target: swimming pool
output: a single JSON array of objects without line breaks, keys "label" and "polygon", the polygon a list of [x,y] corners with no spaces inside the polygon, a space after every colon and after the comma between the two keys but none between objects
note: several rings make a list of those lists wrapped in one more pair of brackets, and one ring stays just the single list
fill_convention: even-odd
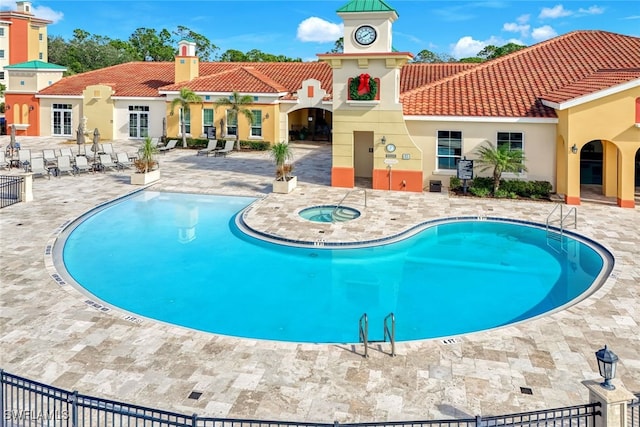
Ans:
[{"label": "swimming pool", "polygon": [[364,312],[368,313],[370,340],[382,340],[384,316],[395,313],[397,341],[451,336],[498,327],[547,313],[576,300],[587,291],[592,291],[594,279],[611,270],[600,251],[575,239],[549,240],[544,229],[499,221],[452,221],[435,224],[402,241],[364,248],[326,249],[282,246],[250,237],[239,231],[233,219],[237,213],[253,202],[254,198],[165,193],[143,191],[91,212],[64,231],[54,248],[61,269],[90,294],[104,302],[140,316],[208,332],[243,337],[298,342],[337,343],[358,342],[358,321]]}]

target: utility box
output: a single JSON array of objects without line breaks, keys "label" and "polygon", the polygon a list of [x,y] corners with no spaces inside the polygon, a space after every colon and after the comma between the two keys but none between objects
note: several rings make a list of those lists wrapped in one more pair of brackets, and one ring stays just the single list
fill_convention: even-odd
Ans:
[{"label": "utility box", "polygon": [[430,180],[429,183],[429,191],[432,192],[441,192],[442,186],[442,184],[440,180]]}]

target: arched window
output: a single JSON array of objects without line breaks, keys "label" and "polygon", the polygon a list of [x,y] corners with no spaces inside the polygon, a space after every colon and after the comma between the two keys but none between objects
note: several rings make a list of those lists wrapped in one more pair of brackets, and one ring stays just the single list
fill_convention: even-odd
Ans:
[{"label": "arched window", "polygon": [[184,46],[184,44],[181,48],[181,56],[187,56],[187,46]]},{"label": "arched window", "polygon": [[636,98],[635,113],[635,121],[636,125],[639,125],[640,123],[640,98]]}]

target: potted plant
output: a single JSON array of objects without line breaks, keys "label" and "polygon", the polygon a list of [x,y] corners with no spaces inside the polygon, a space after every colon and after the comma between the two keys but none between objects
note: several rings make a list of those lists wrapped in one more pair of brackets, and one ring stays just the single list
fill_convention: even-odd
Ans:
[{"label": "potted plant", "polygon": [[159,164],[155,157],[158,150],[150,137],[146,137],[143,142],[138,153],[139,157],[133,161],[136,169],[135,173],[131,175],[131,184],[138,185],[145,185],[155,181],[160,178]]},{"label": "potted plant", "polygon": [[273,192],[286,194],[292,191],[297,186],[297,177],[290,175],[293,169],[293,165],[291,162],[293,158],[293,154],[290,145],[284,142],[279,142],[271,146],[270,152],[271,156],[275,163],[276,169],[275,179],[273,183]]}]

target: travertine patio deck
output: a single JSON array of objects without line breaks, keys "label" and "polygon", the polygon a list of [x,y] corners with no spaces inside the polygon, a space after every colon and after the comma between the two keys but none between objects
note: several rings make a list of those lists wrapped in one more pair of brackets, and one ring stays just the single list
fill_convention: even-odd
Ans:
[{"label": "travertine patio deck", "polygon": [[[58,286],[45,265],[44,248],[61,225],[97,205],[132,191],[126,172],[110,172],[34,180],[35,201],[0,209],[1,252],[0,257],[0,368],[9,372],[87,394],[186,413],[213,416],[322,422],[375,421],[483,416],[586,403],[589,396],[582,380],[598,378],[594,352],[606,344],[619,355],[618,379],[631,391],[640,392],[640,217],[638,209],[623,209],[601,202],[586,202],[578,208],[578,233],[597,240],[611,250],[617,260],[612,277],[592,297],[564,311],[510,327],[462,336],[456,339],[399,343],[395,359],[374,348],[369,359],[361,358],[359,346],[280,343],[212,335],[146,320],[141,323],[130,322],[116,309],[104,313],[85,303],[86,297],[71,286]],[[298,144],[296,148],[298,187],[290,196],[269,194],[273,167],[266,153],[235,153],[225,158],[196,156],[194,151],[176,150],[161,156],[162,180],[151,188],[163,191],[197,192],[268,197],[254,207],[247,219],[253,228],[298,239],[348,241],[394,234],[419,221],[446,216],[473,215],[519,218],[543,223],[553,205],[542,202],[451,198],[443,193],[407,193],[368,190],[366,209],[362,192],[354,192],[347,200],[364,212],[359,220],[340,225],[304,223],[302,228],[295,212],[300,207],[339,202],[348,190],[330,187],[330,147]],[[23,147],[35,150],[62,147],[63,140],[52,138],[22,138]],[[193,390],[204,393],[198,401],[186,398]],[[531,387],[533,395],[521,394],[520,387]],[[482,316],[484,307],[468,307]],[[0,137],[0,146],[7,146],[8,137]],[[130,142],[114,142],[116,150]]]}]

